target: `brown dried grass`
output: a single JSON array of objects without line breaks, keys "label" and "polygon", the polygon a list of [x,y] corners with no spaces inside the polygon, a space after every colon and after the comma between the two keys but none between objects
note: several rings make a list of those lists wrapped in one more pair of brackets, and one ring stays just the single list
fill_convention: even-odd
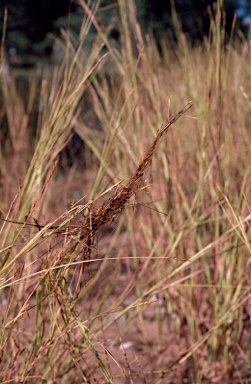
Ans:
[{"label": "brown dried grass", "polygon": [[174,114],[166,125],[162,129],[158,131],[154,140],[146,152],[137,169],[128,182],[117,190],[112,197],[104,201],[102,205],[93,212],[92,212],[85,218],[83,226],[80,232],[80,239],[84,244],[84,249],[86,249],[86,254],[83,256],[89,258],[91,254],[91,250],[100,229],[109,223],[112,223],[125,208],[130,198],[142,189],[144,182],[144,175],[150,164],[153,156],[163,136],[172,125],[192,107],[193,103],[191,101],[178,112]]}]

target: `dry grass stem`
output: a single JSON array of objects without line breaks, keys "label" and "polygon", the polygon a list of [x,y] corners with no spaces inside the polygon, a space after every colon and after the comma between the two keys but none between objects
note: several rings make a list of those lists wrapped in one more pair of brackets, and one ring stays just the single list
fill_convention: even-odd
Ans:
[{"label": "dry grass stem", "polygon": [[185,107],[171,117],[170,121],[157,133],[156,137],[146,152],[136,171],[126,185],[119,188],[112,197],[105,201],[104,202],[101,207],[90,213],[86,218],[80,233],[80,239],[86,246],[88,257],[90,256],[90,250],[94,243],[95,237],[101,228],[108,223],[112,223],[125,208],[130,198],[138,192],[140,191],[144,182],[144,175],[149,166],[153,156],[163,136],[172,124],[173,124],[191,108],[193,104],[190,101]]}]

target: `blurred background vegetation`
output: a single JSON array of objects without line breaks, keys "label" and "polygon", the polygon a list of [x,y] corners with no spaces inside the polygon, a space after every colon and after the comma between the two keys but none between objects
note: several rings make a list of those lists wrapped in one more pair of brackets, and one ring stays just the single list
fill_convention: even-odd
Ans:
[{"label": "blurred background vegetation", "polygon": [[[0,28],[3,32],[4,8],[8,8],[7,27],[5,45],[6,52],[10,62],[14,65],[20,63],[33,64],[38,60],[46,60],[52,55],[55,36],[60,35],[60,29],[70,29],[73,35],[78,35],[83,17],[83,11],[76,1],[62,0],[15,0],[0,0]],[[140,23],[144,32],[152,31],[157,41],[166,36],[170,39],[171,45],[175,44],[175,17],[182,26],[183,31],[189,38],[192,44],[199,42],[208,34],[210,27],[210,15],[215,11],[215,0],[202,0],[195,2],[191,0],[161,0],[157,1],[149,0],[136,0],[137,11]],[[248,26],[241,22],[246,19],[251,10],[251,3],[238,0],[225,0],[224,5],[226,16],[225,20],[227,36],[231,31],[234,15],[239,15],[238,26],[244,33],[248,33]],[[101,0],[97,16],[100,23],[104,28],[109,25],[112,19],[118,12],[119,0]],[[111,39],[119,40],[119,26],[115,24],[110,33]],[[88,36],[89,44],[95,39],[96,30],[92,28]],[[89,1],[90,6],[94,5],[95,1]]]},{"label": "blurred background vegetation", "polygon": [[[0,74],[0,215],[2,221],[0,231],[0,324],[0,382],[37,383],[133,383],[141,384],[194,383],[198,384],[251,383],[251,272],[251,178],[250,125],[251,111],[250,40],[243,36],[249,30],[242,23],[249,13],[247,3],[234,1],[222,1],[140,0],[99,1],[95,12],[90,11],[84,0],[78,0],[79,4],[63,0],[14,0],[0,1],[1,18],[5,53],[12,67],[3,63]],[[194,107],[163,139],[147,172],[140,192],[132,198],[117,221],[107,223],[106,218],[124,209],[122,203],[111,209],[112,194],[135,175],[139,162],[155,140],[157,130],[191,99]],[[101,211],[106,227],[101,229],[96,220]],[[110,215],[102,214],[104,207],[109,207]],[[88,6],[94,8],[97,1],[91,0]],[[91,260],[86,260],[86,252],[91,252]],[[86,243],[85,234],[92,233]],[[91,21],[96,24],[97,36]]]}]

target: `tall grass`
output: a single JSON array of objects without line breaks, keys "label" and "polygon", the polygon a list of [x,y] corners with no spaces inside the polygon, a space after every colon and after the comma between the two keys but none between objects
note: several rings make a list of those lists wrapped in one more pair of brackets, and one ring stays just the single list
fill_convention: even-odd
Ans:
[{"label": "tall grass", "polygon": [[[42,75],[30,72],[28,97],[26,103],[18,91],[14,73],[2,74],[1,80],[3,103],[1,114],[1,130],[5,130],[8,140],[1,140],[1,210],[4,221],[1,228],[1,382],[143,383],[224,382],[248,383],[250,379],[250,248],[249,232],[250,212],[250,153],[249,149],[250,85],[250,43],[243,39],[241,44],[224,46],[223,13],[222,2],[218,2],[216,13],[211,19],[211,33],[201,46],[190,47],[177,21],[178,46],[175,52],[170,50],[168,42],[161,42],[161,54],[150,36],[142,36],[133,1],[119,1],[120,47],[111,44],[93,9],[81,0],[80,4],[86,13],[78,43],[66,35],[65,58],[61,68],[45,69]],[[80,170],[76,166],[63,173],[57,167],[58,156],[69,140],[74,130],[85,142],[88,168]],[[97,40],[88,59],[83,58],[83,46],[91,21],[97,29]],[[181,119],[162,136],[162,127],[192,99],[193,109],[182,111]],[[87,117],[83,111],[83,96],[86,91],[91,108]],[[31,119],[38,99],[38,118]],[[151,161],[144,163],[150,149]],[[93,121],[98,121],[99,128],[93,128]],[[37,126],[34,134],[34,120]]]}]

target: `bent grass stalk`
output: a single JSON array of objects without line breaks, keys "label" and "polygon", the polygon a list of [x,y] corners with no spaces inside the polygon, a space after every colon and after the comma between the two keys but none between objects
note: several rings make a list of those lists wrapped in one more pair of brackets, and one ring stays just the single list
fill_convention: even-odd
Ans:
[{"label": "bent grass stalk", "polygon": [[[22,153],[12,161],[11,152],[0,152],[1,169],[4,177],[4,190],[0,185],[2,215],[11,221],[24,222],[24,216],[36,217],[35,233],[26,225],[4,221],[1,232],[1,258],[4,263],[1,274],[1,311],[3,320],[0,338],[2,355],[1,380],[88,382],[124,382],[125,378],[132,383],[155,383],[180,382],[188,378],[192,382],[224,382],[233,380],[243,382],[250,373],[250,352],[247,346],[249,334],[250,240],[249,130],[250,103],[248,94],[249,62],[243,47],[223,49],[220,33],[222,2],[218,3],[216,19],[211,18],[211,36],[201,47],[190,47],[177,20],[179,47],[177,52],[170,51],[166,41],[161,42],[161,56],[151,36],[142,36],[133,3],[119,2],[121,49],[114,48],[94,11],[81,0],[80,4],[86,15],[79,42],[71,41],[66,32],[66,55],[61,69],[45,70],[43,80],[29,81],[29,102],[25,104],[18,94],[12,72],[4,91],[2,113],[7,116],[8,125],[23,121],[20,137],[12,124],[9,128],[11,141],[16,152],[29,149],[30,127],[29,123],[36,95],[40,95],[38,126],[30,155],[25,158]],[[91,151],[95,164],[89,163],[89,168],[81,171],[71,170],[62,176],[53,166],[58,154],[69,139],[73,130],[77,131]],[[194,104],[193,115],[180,120],[178,129],[171,129],[166,139],[163,129],[156,131],[178,105],[183,105],[192,98]],[[82,59],[81,45],[91,25],[91,19],[98,32],[96,44],[87,60]],[[69,191],[68,179],[82,195],[90,196],[89,202],[78,202],[61,214]],[[100,131],[92,128],[82,109],[82,96],[86,89],[91,102],[92,113],[100,124]],[[15,165],[20,166],[19,192],[15,183]],[[99,52],[106,46],[108,57]],[[219,127],[223,142],[218,143]],[[24,110],[26,117],[19,115]]]}]

